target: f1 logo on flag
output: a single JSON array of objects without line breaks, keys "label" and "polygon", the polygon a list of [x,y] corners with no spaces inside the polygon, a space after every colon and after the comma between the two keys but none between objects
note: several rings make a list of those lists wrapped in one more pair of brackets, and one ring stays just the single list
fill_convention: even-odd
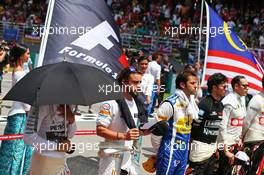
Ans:
[{"label": "f1 logo on flag", "polygon": [[107,21],[104,21],[98,25],[83,35],[81,36],[76,40],[71,43],[71,44],[82,48],[90,51],[92,49],[98,45],[100,44],[101,45],[108,50],[112,48],[115,45],[107,38],[110,36],[112,36],[115,40],[119,42],[119,40],[116,34],[111,26]]},{"label": "f1 logo on flag", "polygon": [[57,34],[43,36],[38,62],[38,66],[56,63],[65,60],[76,63],[92,66],[101,70],[115,78],[116,78],[118,73],[123,67],[123,63],[119,59],[122,53],[122,48],[119,29],[114,20],[112,13],[104,0],[80,0],[76,1],[54,0],[49,0],[49,9],[47,13],[47,19],[44,27],[55,27]]}]

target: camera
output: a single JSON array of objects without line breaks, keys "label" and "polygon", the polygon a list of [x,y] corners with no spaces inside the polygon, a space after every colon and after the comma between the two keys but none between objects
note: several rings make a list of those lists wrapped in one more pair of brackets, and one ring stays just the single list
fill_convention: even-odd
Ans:
[{"label": "camera", "polygon": [[9,51],[10,47],[9,49],[8,44],[6,41],[2,40],[0,43],[0,51]]}]

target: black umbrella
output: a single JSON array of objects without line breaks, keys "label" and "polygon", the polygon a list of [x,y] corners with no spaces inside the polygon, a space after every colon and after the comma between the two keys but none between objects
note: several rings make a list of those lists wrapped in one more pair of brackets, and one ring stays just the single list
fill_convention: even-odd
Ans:
[{"label": "black umbrella", "polygon": [[[4,100],[10,100],[23,102],[32,105],[63,104],[90,105],[102,101],[121,98],[122,96],[121,92],[109,91],[114,88],[117,84],[115,80],[110,76],[98,69],[86,65],[74,63],[64,61],[59,63],[51,64],[37,68],[29,73],[18,82],[15,85],[7,94],[4,98]],[[108,86],[108,92],[105,91]]]},{"label": "black umbrella", "polygon": [[[33,70],[29,73],[13,86],[11,90],[7,94],[4,98],[4,100],[10,100],[23,102],[32,105],[36,106],[52,104],[64,104],[65,110],[65,125],[66,127],[66,104],[85,105],[89,105],[97,102],[114,99],[118,99],[122,97],[121,92],[116,92],[112,91],[117,84],[112,77],[97,69],[86,65],[74,63],[64,61],[59,63],[46,65]],[[75,147],[73,144],[72,150],[67,153],[73,153]],[[65,137],[67,138],[67,131],[65,126]],[[108,90],[106,93],[106,85]]]}]

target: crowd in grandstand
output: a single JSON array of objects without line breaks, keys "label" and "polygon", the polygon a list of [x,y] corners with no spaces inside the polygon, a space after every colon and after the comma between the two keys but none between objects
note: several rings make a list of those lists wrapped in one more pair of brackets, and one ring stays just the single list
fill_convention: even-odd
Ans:
[{"label": "crowd in grandstand", "polygon": [[20,24],[25,24],[25,23],[29,25],[34,24],[43,24],[45,21],[47,6],[46,0],[4,0],[0,1],[0,20],[4,22],[14,22]]},{"label": "crowd in grandstand", "polygon": [[[120,27],[120,32],[134,34],[156,36],[166,36],[166,28],[183,26],[188,27],[194,27],[199,26],[200,18],[200,2],[188,0],[174,1],[168,0],[158,1],[154,0],[152,1],[146,0],[142,1],[132,0],[134,1],[116,0],[117,1],[107,0],[108,5],[112,8],[116,22]],[[250,48],[252,48],[252,52],[259,61],[264,66],[264,23],[264,14],[263,16],[264,9],[261,3],[253,1],[247,1],[243,5],[238,3],[218,0],[210,4],[218,13],[238,35],[246,44]],[[189,39],[198,40],[198,34],[194,35],[178,35],[173,36],[183,42]],[[206,23],[206,16],[204,16],[203,25]]]},{"label": "crowd in grandstand", "polygon": [[[114,16],[117,23],[120,27],[122,32],[134,33],[146,35],[164,35],[165,27],[173,26],[176,27],[180,25],[183,26],[198,26],[200,19],[200,3],[189,0],[174,1],[170,0],[156,1],[148,1],[150,0],[140,1],[135,0],[131,1],[127,1],[115,0],[117,1],[108,0],[107,3],[112,9],[115,15]],[[250,48],[262,48],[264,45],[264,38],[263,34],[264,24],[264,8],[253,2],[249,2],[245,5],[227,2],[218,0],[213,2],[211,5],[229,25],[231,27],[236,31],[243,41],[245,41]]]},{"label": "crowd in grandstand", "polygon": [[[107,3],[111,8],[114,14],[115,21],[120,27],[121,32],[155,36],[160,35],[164,35],[165,27],[173,26],[176,27],[180,25],[183,26],[198,26],[200,19],[200,2],[192,0],[180,0],[176,1],[170,0],[131,0],[133,1],[125,0],[106,0]],[[264,48],[264,9],[260,2],[250,1],[246,1],[246,4],[241,4],[233,2],[228,2],[221,0],[216,0],[211,5],[220,15],[238,34],[245,43],[251,48]],[[47,8],[47,0],[5,0],[0,2],[0,21],[33,24],[44,24]]]},{"label": "crowd in grandstand", "polygon": [[[121,33],[137,34],[141,35],[160,36],[166,36],[166,28],[182,26],[187,27],[192,27],[199,26],[201,5],[199,1],[189,0],[179,0],[175,1],[171,0],[120,0],[105,0],[113,12],[115,21],[119,25]],[[250,48],[252,48],[252,52],[260,61],[263,66],[264,66],[264,15],[264,8],[260,1],[249,1],[245,0],[245,3],[230,2],[222,0],[212,1],[210,4],[218,13],[235,31],[246,44]],[[14,22],[20,24],[28,24],[26,25],[38,24],[43,25],[45,20],[47,8],[48,0],[4,0],[0,2],[0,21],[7,22]],[[198,40],[198,34],[179,35],[179,34],[174,36],[176,38],[183,43],[185,43],[187,39]],[[206,16],[204,16],[203,24],[205,25]]]}]

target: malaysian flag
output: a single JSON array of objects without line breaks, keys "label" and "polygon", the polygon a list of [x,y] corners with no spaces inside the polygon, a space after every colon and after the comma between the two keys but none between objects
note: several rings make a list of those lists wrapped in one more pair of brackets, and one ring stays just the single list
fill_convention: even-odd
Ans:
[{"label": "malaysian flag", "polygon": [[248,51],[246,46],[240,38],[228,27],[227,23],[223,21],[213,9],[206,3],[207,17],[207,31],[206,46],[206,54],[202,82],[202,86],[205,86],[210,75],[220,72],[224,74],[228,77],[230,83],[232,78],[238,75],[243,75],[248,80],[249,84],[249,93],[256,93],[262,90],[262,82],[263,70],[261,66],[251,53]]}]

